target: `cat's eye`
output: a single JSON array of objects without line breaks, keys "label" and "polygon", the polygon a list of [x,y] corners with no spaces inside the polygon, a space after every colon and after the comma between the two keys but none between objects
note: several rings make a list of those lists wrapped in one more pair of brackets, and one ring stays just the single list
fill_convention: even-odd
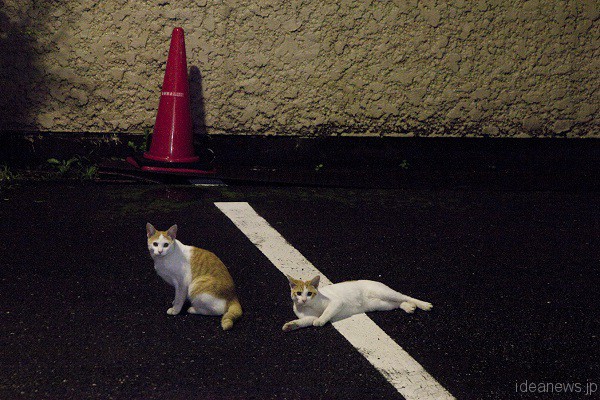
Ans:
[{"label": "cat's eye", "polygon": [[297,295],[300,296],[302,295],[302,292],[296,292]]},{"label": "cat's eye", "polygon": [[157,247],[158,245],[157,241],[156,243],[155,241],[153,244],[154,247]]},{"label": "cat's eye", "polygon": [[163,247],[165,248],[169,246],[169,244],[168,243],[164,243]]},{"label": "cat's eye", "polygon": [[307,292],[307,296],[311,296],[314,294],[311,292]]}]

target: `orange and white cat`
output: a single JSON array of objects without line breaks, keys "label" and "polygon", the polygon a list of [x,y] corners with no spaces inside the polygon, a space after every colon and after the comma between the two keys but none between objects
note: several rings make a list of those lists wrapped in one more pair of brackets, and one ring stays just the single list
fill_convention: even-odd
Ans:
[{"label": "orange and white cat", "polygon": [[187,298],[192,303],[187,312],[191,314],[216,315],[222,315],[221,324],[224,331],[232,328],[234,322],[242,316],[242,309],[236,294],[233,280],[227,268],[217,256],[209,251],[195,247],[186,245],[176,239],[177,225],[173,225],[166,231],[158,231],[148,222],[146,226],[149,252],[154,261],[154,267],[159,276],[175,288],[175,296],[172,307],[167,310],[167,314],[172,315],[179,314]]},{"label": "orange and white cat", "polygon": [[413,313],[416,308],[428,311],[432,308],[432,304],[402,294],[379,282],[367,280],[350,281],[334,284],[318,289],[320,276],[315,277],[309,281],[296,280],[288,275],[294,312],[298,318],[283,325],[283,331],[290,331],[309,326],[322,326],[330,321],[335,322],[360,313],[375,311],[381,311],[401,308],[408,313]]}]

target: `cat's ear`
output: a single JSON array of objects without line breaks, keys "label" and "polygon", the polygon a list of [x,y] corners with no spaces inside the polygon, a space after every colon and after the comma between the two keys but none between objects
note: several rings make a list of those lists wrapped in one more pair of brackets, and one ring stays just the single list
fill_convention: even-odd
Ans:
[{"label": "cat's ear", "polygon": [[290,276],[288,275],[286,275],[287,278],[289,282],[290,288],[292,288],[293,289],[296,285],[296,280]]},{"label": "cat's ear", "polygon": [[148,223],[146,225],[147,237],[149,238],[155,234],[156,232],[156,230],[152,224]]},{"label": "cat's ear", "polygon": [[315,288],[318,288],[319,283],[320,279],[320,275],[317,275],[309,281],[309,284]]},{"label": "cat's ear", "polygon": [[168,229],[167,234],[170,238],[174,240],[176,239],[177,229],[178,228],[177,225],[173,225]]}]

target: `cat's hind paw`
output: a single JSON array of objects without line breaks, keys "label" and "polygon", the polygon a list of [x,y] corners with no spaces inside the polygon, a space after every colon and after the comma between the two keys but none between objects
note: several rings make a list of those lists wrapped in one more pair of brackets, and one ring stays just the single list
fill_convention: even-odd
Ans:
[{"label": "cat's hind paw", "polygon": [[433,306],[431,303],[427,302],[421,302],[418,306],[419,308],[425,311],[429,311],[430,310],[434,307]]},{"label": "cat's hind paw", "polygon": [[414,313],[415,309],[416,309],[416,305],[412,303],[408,302],[405,301],[400,304],[400,308],[404,310],[407,313]]},{"label": "cat's hind paw", "polygon": [[176,309],[172,307],[168,309],[167,312],[168,315],[175,315],[179,314],[179,310],[176,310]]},{"label": "cat's hind paw", "polygon": [[299,329],[299,327],[297,323],[292,321],[293,322],[289,322],[283,325],[282,330],[285,332],[293,331],[294,330]]}]

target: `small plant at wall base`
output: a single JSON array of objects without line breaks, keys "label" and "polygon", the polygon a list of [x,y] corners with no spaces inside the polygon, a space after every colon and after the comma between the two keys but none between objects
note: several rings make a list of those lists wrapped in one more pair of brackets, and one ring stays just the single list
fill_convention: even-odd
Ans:
[{"label": "small plant at wall base", "polygon": [[17,178],[18,180],[18,175],[12,172],[8,166],[6,165],[1,165],[0,168],[0,189],[5,187],[9,187]]},{"label": "small plant at wall base", "polygon": [[148,150],[149,148],[149,143],[151,138],[152,132],[151,128],[145,128],[144,131],[142,144],[138,146],[133,141],[129,141],[128,143],[128,147],[130,147],[135,152],[144,152]]},{"label": "small plant at wall base", "polygon": [[71,170],[71,165],[76,162],[79,162],[77,158],[75,157],[72,158],[68,160],[59,160],[55,158],[51,158],[46,161],[55,169],[55,171],[60,175],[67,175]]},{"label": "small plant at wall base", "polygon": [[79,156],[75,156],[67,160],[59,160],[55,158],[51,158],[47,160],[48,164],[52,167],[59,177],[64,178],[69,178],[87,180],[92,180],[96,178],[98,173],[98,168],[94,165],[85,165],[88,160]]},{"label": "small plant at wall base", "polygon": [[98,173],[98,167],[94,165],[87,167],[81,171],[81,178],[85,180],[91,180],[95,179]]}]

